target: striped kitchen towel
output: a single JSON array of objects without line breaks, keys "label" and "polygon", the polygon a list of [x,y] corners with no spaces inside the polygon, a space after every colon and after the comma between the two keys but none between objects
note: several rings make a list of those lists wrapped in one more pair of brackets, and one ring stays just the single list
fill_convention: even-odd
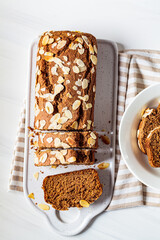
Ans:
[{"label": "striped kitchen towel", "polygon": [[[160,82],[160,51],[138,50],[127,50],[119,53],[119,75],[118,98],[117,121],[116,163],[116,173],[115,186],[112,200],[107,210],[113,210],[123,208],[146,205],[153,206],[160,206],[160,190],[159,192],[144,185],[136,179],[128,169],[125,164],[121,157],[118,143],[118,139],[119,127],[121,119],[126,107],[133,99],[137,94],[145,88],[153,84]],[[24,134],[25,112],[25,107],[22,112],[20,124],[16,142],[15,147],[10,180],[9,187],[10,190],[23,191],[23,168],[24,146]]]}]

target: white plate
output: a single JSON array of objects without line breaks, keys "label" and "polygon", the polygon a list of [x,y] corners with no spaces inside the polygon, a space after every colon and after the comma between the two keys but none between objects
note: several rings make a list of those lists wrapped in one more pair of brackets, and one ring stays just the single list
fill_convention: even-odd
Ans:
[{"label": "white plate", "polygon": [[[24,193],[27,200],[36,210],[41,212],[47,218],[48,222],[52,229],[63,235],[69,236],[70,235],[74,235],[80,232],[85,228],[92,218],[104,211],[109,204],[111,200],[113,190],[114,182],[115,158],[116,121],[117,85],[118,58],[117,49],[114,42],[98,40],[98,59],[96,85],[95,114],[94,118],[95,122],[95,130],[101,134],[105,134],[105,132],[101,132],[104,128],[111,141],[110,145],[105,145],[99,138],[99,148],[97,149],[96,156],[97,161],[94,166],[72,165],[65,167],[60,165],[58,168],[54,169],[49,166],[43,167],[38,167],[34,166],[34,151],[31,147],[28,137],[28,126],[33,127],[34,115],[35,83],[36,62],[36,58],[38,39],[31,45],[30,60],[30,67],[28,87],[28,92],[26,112],[25,144],[24,175]],[[42,188],[41,189],[43,180],[46,176],[77,170],[85,169],[95,167],[99,174],[100,180],[103,185],[103,192],[100,198],[88,208],[84,208],[80,210],[76,208],[72,208],[67,211],[57,211],[51,207],[49,211],[41,211],[35,203],[44,203],[44,194]],[[104,170],[99,170],[97,166],[99,162],[104,162],[110,162],[110,167]],[[36,171],[40,172],[38,182],[34,179],[33,175]],[[31,199],[27,197],[30,192],[33,192],[35,196],[35,200]]]},{"label": "white plate", "polygon": [[141,116],[142,111],[148,107],[151,108],[156,108],[160,101],[160,84],[156,84],[149,87],[138,94],[127,108],[122,118],[120,126],[119,136],[119,140],[120,150],[124,161],[129,169],[135,176],[139,180],[146,185],[156,189],[160,190],[160,168],[152,168],[148,162],[147,155],[143,154],[140,150],[138,146],[137,139],[137,131]]}]

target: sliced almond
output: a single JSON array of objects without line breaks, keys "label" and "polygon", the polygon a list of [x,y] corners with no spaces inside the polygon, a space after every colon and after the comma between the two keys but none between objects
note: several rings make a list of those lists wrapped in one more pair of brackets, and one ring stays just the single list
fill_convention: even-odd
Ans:
[{"label": "sliced almond", "polygon": [[87,142],[88,142],[89,146],[91,146],[95,145],[95,139],[94,139],[91,137],[90,137]]},{"label": "sliced almond", "polygon": [[70,126],[74,129],[78,129],[78,122],[76,121]]},{"label": "sliced almond", "polygon": [[87,103],[86,105],[87,109],[88,109],[92,108],[92,104],[91,103]]},{"label": "sliced almond", "polygon": [[35,124],[36,127],[39,128],[39,120],[37,120]]},{"label": "sliced almond", "polygon": [[81,95],[81,91],[77,91],[77,94],[80,95]]},{"label": "sliced almond", "polygon": [[61,144],[64,149],[69,148],[71,147],[67,144],[62,142],[61,143]]},{"label": "sliced almond", "polygon": [[57,123],[60,117],[60,113],[56,113],[50,120],[51,123],[55,123],[53,122]]},{"label": "sliced almond", "polygon": [[64,164],[66,163],[63,155],[60,151],[57,151],[56,153],[56,157],[59,161],[60,160],[61,163]]},{"label": "sliced almond", "polygon": [[104,135],[102,135],[101,138],[104,143],[108,145],[109,143],[110,145],[110,140],[108,136]]},{"label": "sliced almond", "polygon": [[93,86],[93,92],[97,91],[96,90],[96,86],[94,84]]},{"label": "sliced almond", "polygon": [[39,54],[43,55],[41,54],[44,54],[44,51],[43,46],[41,49],[40,47]]},{"label": "sliced almond", "polygon": [[79,43],[83,44],[83,39],[79,37],[77,37],[75,41],[79,42]]},{"label": "sliced almond", "polygon": [[80,49],[78,49],[78,52],[82,55],[84,52],[84,48]]},{"label": "sliced almond", "polygon": [[28,196],[28,198],[35,199],[34,194],[35,193],[30,193]]},{"label": "sliced almond", "polygon": [[58,42],[57,49],[60,49],[64,47],[67,41],[65,40],[60,41]]},{"label": "sliced almond", "polygon": [[70,110],[65,110],[65,112],[64,113],[67,118],[72,119],[72,114]]},{"label": "sliced almond", "polygon": [[54,41],[54,39],[53,38],[49,38],[48,43],[48,44],[52,44]]},{"label": "sliced almond", "polygon": [[61,117],[60,119],[59,117],[58,123],[61,124],[65,124],[63,123],[67,122],[68,118],[66,117]]},{"label": "sliced almond", "polygon": [[67,161],[70,163],[75,162],[76,161],[76,157],[70,157]]},{"label": "sliced almond", "polygon": [[54,140],[52,139],[54,138],[50,137],[45,140],[49,143],[50,143]]},{"label": "sliced almond", "polygon": [[92,67],[91,71],[92,75],[95,71],[94,67]]},{"label": "sliced almond", "polygon": [[36,60],[38,61],[42,58],[40,56],[37,56]]},{"label": "sliced almond", "polygon": [[47,56],[53,56],[53,53],[51,52],[45,52],[44,55]]},{"label": "sliced almond", "polygon": [[75,59],[75,61],[79,67],[84,67],[85,66],[84,62],[80,59]]},{"label": "sliced almond", "polygon": [[79,202],[82,207],[86,207],[86,208],[90,206],[90,204],[85,200],[80,200],[80,202]]},{"label": "sliced almond", "polygon": [[94,54],[94,50],[91,44],[89,44],[89,50],[90,54]]},{"label": "sliced almond", "polygon": [[81,127],[83,127],[83,129],[87,127],[87,125],[85,124]]},{"label": "sliced almond", "polygon": [[68,61],[68,57],[67,56],[63,56],[63,59],[66,61]]},{"label": "sliced almond", "polygon": [[67,150],[65,149],[66,150],[61,150],[62,155],[65,156],[67,154]]},{"label": "sliced almond", "polygon": [[62,68],[62,72],[63,71],[65,75],[69,74],[70,70],[70,68],[68,67],[63,66]]},{"label": "sliced almond", "polygon": [[49,40],[49,36],[47,35],[45,35],[42,40],[42,45],[47,45],[47,44]]},{"label": "sliced almond", "polygon": [[52,45],[52,48],[54,48],[57,44],[55,41]]},{"label": "sliced almond", "polygon": [[90,135],[93,139],[96,139],[97,137],[94,132],[91,132]]},{"label": "sliced almond", "polygon": [[82,89],[86,89],[88,86],[89,80],[85,79],[83,79],[82,84]]},{"label": "sliced almond", "polygon": [[66,80],[61,76],[59,76],[58,79],[57,83],[58,81],[58,83],[62,83]]},{"label": "sliced almond", "polygon": [[66,80],[66,84],[69,84],[70,82],[70,80]]},{"label": "sliced almond", "polygon": [[64,88],[65,87],[61,84],[57,84],[56,86],[55,84],[54,91],[55,96],[56,95],[60,93]]},{"label": "sliced almond", "polygon": [[97,65],[97,57],[95,55],[91,55],[90,58],[93,64],[96,65]]},{"label": "sliced almond", "polygon": [[78,79],[79,80],[75,82],[75,85],[80,86],[82,86],[82,80]]},{"label": "sliced almond", "polygon": [[72,95],[68,92],[66,95],[68,98],[72,98]]},{"label": "sliced almond", "polygon": [[97,55],[97,48],[95,44],[94,46],[94,50]]},{"label": "sliced almond", "polygon": [[108,163],[102,162],[104,163],[100,163],[98,166],[99,169],[104,169],[108,168],[110,164]]},{"label": "sliced almond", "polygon": [[45,109],[48,114],[52,114],[54,110],[53,106],[50,102],[46,102]]},{"label": "sliced almond", "polygon": [[45,127],[46,121],[45,120],[40,120],[40,129],[43,129],[44,125]]},{"label": "sliced almond", "polygon": [[52,67],[51,70],[52,75],[57,75],[58,76],[57,70],[58,66],[55,64],[56,65]]},{"label": "sliced almond", "polygon": [[39,172],[37,172],[33,174],[34,177],[37,181],[39,177]]},{"label": "sliced almond", "polygon": [[78,109],[81,104],[81,101],[80,100],[76,100],[73,104],[72,106],[73,110],[74,110]]},{"label": "sliced almond", "polygon": [[51,207],[45,204],[38,204],[38,207],[43,210],[49,210],[50,208]]},{"label": "sliced almond", "polygon": [[55,138],[54,143],[55,147],[57,148],[61,146],[61,142],[59,138]]},{"label": "sliced almond", "polygon": [[73,72],[75,73],[79,73],[80,72],[78,67],[77,66],[73,66]]},{"label": "sliced almond", "polygon": [[77,86],[73,86],[73,90],[77,91],[78,87],[77,89]]},{"label": "sliced almond", "polygon": [[86,36],[82,36],[83,39],[87,45],[89,45],[89,41],[87,37]]},{"label": "sliced almond", "polygon": [[53,158],[50,158],[50,164],[54,164],[56,162],[56,158],[55,157],[51,157]]},{"label": "sliced almond", "polygon": [[47,153],[43,153],[43,154],[40,158],[40,162],[42,163],[46,163],[45,162],[47,159]]}]

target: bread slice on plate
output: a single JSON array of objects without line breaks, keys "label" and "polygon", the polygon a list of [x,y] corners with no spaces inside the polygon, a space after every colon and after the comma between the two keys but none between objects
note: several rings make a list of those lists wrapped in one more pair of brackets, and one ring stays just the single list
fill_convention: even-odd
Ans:
[{"label": "bread slice on plate", "polygon": [[87,207],[100,197],[102,193],[102,186],[99,180],[98,172],[94,169],[85,169],[83,170],[69,172],[55,175],[47,176],[43,181],[44,198],[47,203],[53,205],[51,206],[57,210],[68,210],[68,208],[72,207],[76,207],[80,208],[83,207]]},{"label": "bread slice on plate", "polygon": [[160,126],[160,111],[159,111],[155,109],[151,109],[147,108],[144,113],[142,117],[142,119],[139,125],[138,132],[137,130],[138,145],[141,151],[146,154],[146,139],[149,133],[155,128],[159,126]]},{"label": "bread slice on plate", "polygon": [[157,127],[151,131],[150,132],[146,139],[146,148],[149,164],[153,167],[160,167],[160,126],[158,127]]}]

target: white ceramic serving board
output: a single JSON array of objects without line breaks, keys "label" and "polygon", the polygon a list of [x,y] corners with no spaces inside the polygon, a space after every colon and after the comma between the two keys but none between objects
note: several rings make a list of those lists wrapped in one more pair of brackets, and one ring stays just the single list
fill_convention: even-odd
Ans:
[{"label": "white ceramic serving board", "polygon": [[[93,166],[85,166],[81,165],[77,166],[73,165],[65,167],[64,166],[60,166],[54,169],[49,166],[45,167],[38,167],[34,166],[34,151],[30,146],[28,126],[33,127],[34,117],[34,92],[35,82],[36,62],[36,58],[38,39],[32,43],[30,54],[30,63],[27,104],[26,111],[25,147],[24,178],[24,193],[26,198],[31,205],[45,216],[50,226],[61,235],[69,236],[78,234],[87,226],[91,219],[105,210],[111,201],[114,183],[115,159],[116,120],[117,91],[118,79],[118,53],[116,44],[112,42],[103,40],[98,40],[98,62],[97,69],[96,88],[95,111],[94,117],[95,129],[99,134],[106,134],[110,140],[109,146],[103,143],[100,138],[98,139],[99,147],[96,152],[95,157],[97,160]],[[76,209],[78,208],[71,208],[67,211],[57,211],[50,206],[50,210],[46,211],[39,209],[36,203],[45,203],[42,187],[43,179],[47,176],[67,172],[89,168],[94,168],[98,171],[101,183],[103,184],[103,193],[97,201],[88,208]],[[106,162],[110,163],[109,168],[102,170],[98,169],[97,165],[102,162]],[[39,178],[37,182],[33,176],[33,174],[38,171],[39,173]],[[27,197],[33,191],[35,198],[34,200]]]}]

